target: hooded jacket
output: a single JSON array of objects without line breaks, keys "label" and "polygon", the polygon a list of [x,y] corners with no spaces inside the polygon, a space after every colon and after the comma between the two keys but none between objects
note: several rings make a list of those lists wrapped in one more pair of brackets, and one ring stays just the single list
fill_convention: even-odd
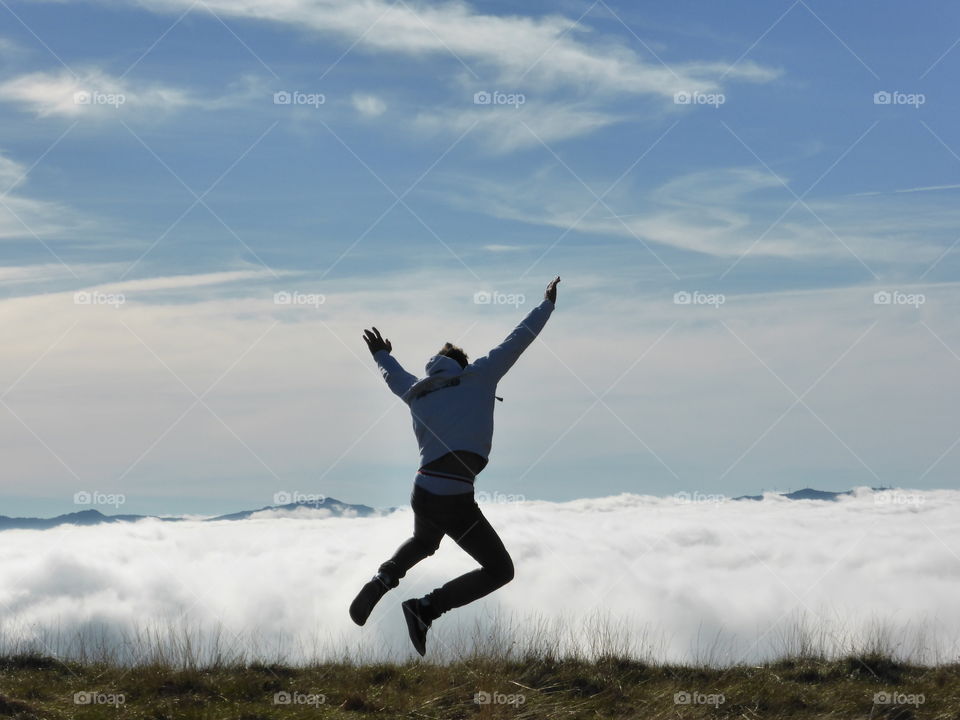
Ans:
[{"label": "hooded jacket", "polygon": [[453,359],[440,355],[431,356],[425,367],[426,376],[420,379],[408,372],[384,349],[373,355],[389,388],[409,406],[420,453],[421,467],[445,454],[457,450],[472,451],[487,460],[491,449],[494,424],[495,393],[497,384],[544,327],[554,308],[554,303],[547,299],[533,309],[499,346],[463,368]]}]

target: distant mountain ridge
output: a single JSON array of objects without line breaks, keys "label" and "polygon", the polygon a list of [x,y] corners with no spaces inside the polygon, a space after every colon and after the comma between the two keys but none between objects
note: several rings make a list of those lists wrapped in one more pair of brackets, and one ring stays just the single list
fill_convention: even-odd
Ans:
[{"label": "distant mountain ridge", "polygon": [[[810,488],[805,488],[800,490],[794,491],[787,493],[776,493],[781,496],[791,500],[810,500],[835,501],[842,496],[848,496],[853,494],[853,490],[841,491],[837,492],[833,491],[823,491]],[[737,500],[752,500],[759,501],[763,500],[763,495],[744,495],[732,499]],[[875,492],[886,488],[874,488]]]},{"label": "distant mountain ridge", "polygon": [[[187,518],[129,514],[106,515],[93,508],[49,518],[17,518],[0,515],[0,531],[10,529],[48,529],[67,524],[88,526],[108,523],[131,522],[151,518],[167,522],[181,522]],[[396,508],[378,509],[365,505],[345,503],[332,498],[325,498],[321,501],[294,502],[286,504],[269,506],[201,519],[200,522],[247,520],[256,513],[267,512],[287,512],[292,513],[302,510],[329,510],[332,517],[369,517],[394,510]],[[800,490],[777,494],[791,500],[837,501],[840,497],[852,495],[854,491],[824,491],[811,488],[805,488]],[[744,495],[732,499],[762,501],[764,495]],[[888,488],[872,488],[877,492]]]},{"label": "distant mountain ridge", "polygon": [[[167,522],[181,522],[186,518],[128,514],[106,515],[95,509],[87,509],[50,518],[20,518],[0,516],[0,531],[10,529],[48,529],[66,524],[87,526],[110,523],[125,522],[135,522],[142,519],[151,518]],[[302,509],[313,510],[329,510],[332,517],[369,517],[382,512],[368,506],[345,503],[332,498],[325,498],[321,501],[296,502],[281,505],[267,506],[254,510],[247,510],[203,519],[199,522],[246,520],[256,513],[269,511],[276,512],[296,512]]]}]

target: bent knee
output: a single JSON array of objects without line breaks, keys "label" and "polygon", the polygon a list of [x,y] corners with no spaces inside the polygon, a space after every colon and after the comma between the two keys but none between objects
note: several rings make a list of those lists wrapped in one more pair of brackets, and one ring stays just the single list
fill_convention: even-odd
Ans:
[{"label": "bent knee", "polygon": [[505,559],[488,569],[501,586],[513,581],[515,574],[515,569],[511,558],[508,555]]},{"label": "bent knee", "polygon": [[422,539],[418,538],[418,541],[421,547],[423,552],[428,556],[432,556],[438,549],[442,538],[437,540],[436,542],[430,541],[426,541]]}]

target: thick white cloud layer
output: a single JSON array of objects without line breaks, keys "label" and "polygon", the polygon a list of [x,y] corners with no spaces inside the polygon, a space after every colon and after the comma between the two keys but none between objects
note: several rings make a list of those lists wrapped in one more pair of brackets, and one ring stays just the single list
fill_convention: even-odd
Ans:
[{"label": "thick white cloud layer", "polygon": [[[955,521],[960,501],[959,491],[891,491],[879,495],[865,489],[837,502],[798,502],[769,497],[762,503],[695,498],[694,502],[630,494],[558,504],[542,502],[490,502],[482,506],[514,557],[518,575],[511,585],[473,605],[440,619],[430,642],[437,657],[452,657],[494,637],[518,640],[521,647],[546,628],[539,640],[589,650],[598,638],[589,619],[603,618],[618,629],[617,648],[672,661],[750,662],[794,650],[805,636],[827,652],[845,652],[879,639],[899,655],[925,661],[956,659],[959,623],[955,611],[956,583],[960,573],[960,526]],[[473,567],[473,562],[447,538],[437,554],[412,570],[399,589],[388,595],[362,630],[352,625],[346,611],[353,594],[409,533],[412,513],[406,508],[380,518],[269,518],[240,522],[141,523],[4,532],[0,553],[0,594],[4,642],[32,641],[45,651],[80,652],[74,638],[107,635],[112,646],[145,630],[189,630],[201,649],[213,647],[218,633],[221,646],[267,659],[361,653],[363,657],[405,657],[408,653],[399,603]],[[144,651],[136,642],[127,652]]]}]

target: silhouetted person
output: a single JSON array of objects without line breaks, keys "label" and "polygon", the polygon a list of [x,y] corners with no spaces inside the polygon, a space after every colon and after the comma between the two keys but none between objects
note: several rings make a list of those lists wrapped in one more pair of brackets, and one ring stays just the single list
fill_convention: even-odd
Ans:
[{"label": "silhouetted person", "polygon": [[421,598],[407,599],[402,605],[411,640],[419,654],[424,656],[427,630],[440,615],[489,594],[514,579],[514,568],[510,555],[474,500],[474,478],[487,464],[492,442],[496,385],[543,328],[555,307],[558,277],[547,286],[544,299],[500,345],[470,364],[464,350],[448,342],[426,363],[426,376],[420,380],[405,370],[391,354],[392,345],[375,327],[364,331],[364,339],[391,391],[409,404],[419,448],[421,466],[415,478],[411,501],[414,517],[414,534],[379,568],[379,572],[361,590],[349,608],[352,620],[362,626],[379,600],[389,590],[397,586],[410,568],[435,552],[446,534],[482,566],[450,581]]}]

